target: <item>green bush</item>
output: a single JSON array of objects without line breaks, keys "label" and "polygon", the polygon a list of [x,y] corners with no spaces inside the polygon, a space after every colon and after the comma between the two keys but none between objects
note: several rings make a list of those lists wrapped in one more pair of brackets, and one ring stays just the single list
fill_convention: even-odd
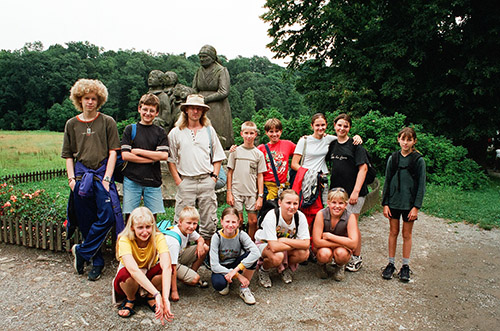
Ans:
[{"label": "green bush", "polygon": [[[444,137],[425,133],[421,125],[411,125],[417,133],[417,141],[416,148],[423,156],[426,163],[427,178],[428,182],[440,185],[454,186],[460,189],[467,190],[479,187],[487,182],[487,177],[476,162],[467,158],[467,150],[460,146],[454,146],[450,140]],[[353,127],[351,131],[351,135],[359,134],[364,140],[364,146],[370,152],[374,166],[380,174],[384,174],[387,160],[391,153],[400,149],[397,139],[397,133],[405,126],[406,116],[397,113],[393,116],[383,116],[377,111],[372,111],[359,119],[353,119]]]}]

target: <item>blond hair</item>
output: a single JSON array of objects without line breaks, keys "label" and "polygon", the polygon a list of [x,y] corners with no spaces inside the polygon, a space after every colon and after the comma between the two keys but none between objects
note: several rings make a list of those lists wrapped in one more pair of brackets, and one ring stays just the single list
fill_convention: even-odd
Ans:
[{"label": "blond hair", "polygon": [[328,192],[327,201],[329,202],[335,199],[342,199],[346,204],[349,198],[349,197],[347,193],[343,188],[338,187],[333,189]]},{"label": "blond hair", "polygon": [[259,133],[259,131],[255,123],[251,121],[245,121],[241,126],[241,131],[248,130],[253,130],[257,133]]},{"label": "blond hair", "polygon": [[[175,124],[175,126],[182,130],[188,126],[188,117],[186,113],[187,112],[181,111],[178,119]],[[211,126],[211,122],[209,118],[206,115],[207,111],[204,111],[202,115],[199,120],[201,125],[204,127]]]},{"label": "blond hair", "polygon": [[179,222],[181,222],[185,219],[196,219],[198,222],[200,218],[200,217],[199,213],[195,207],[189,206],[187,206],[183,208],[179,214]]},{"label": "blond hair", "polygon": [[272,118],[267,120],[264,126],[265,131],[267,132],[274,128],[276,130],[281,131],[283,130],[283,126],[281,121],[279,119],[275,118]]},{"label": "blond hair", "polygon": [[151,211],[146,207],[138,207],[133,210],[129,217],[124,229],[119,234],[117,239],[116,248],[116,257],[119,261],[119,255],[118,244],[121,237],[125,237],[131,241],[136,241],[135,231],[133,230],[133,226],[142,223],[152,225],[151,235],[148,240],[152,243],[153,247],[153,251],[156,251],[156,239],[157,229],[154,217]]},{"label": "blond hair", "polygon": [[295,191],[291,189],[287,189],[283,191],[280,196],[279,199],[281,202],[285,197],[287,195],[293,195],[299,198],[299,194]]},{"label": "blond hair", "polygon": [[98,99],[97,110],[107,101],[108,95],[108,91],[106,87],[102,82],[98,80],[86,79],[79,79],[73,86],[70,91],[70,99],[78,111],[83,111],[81,100],[84,95],[91,93],[95,93]]}]

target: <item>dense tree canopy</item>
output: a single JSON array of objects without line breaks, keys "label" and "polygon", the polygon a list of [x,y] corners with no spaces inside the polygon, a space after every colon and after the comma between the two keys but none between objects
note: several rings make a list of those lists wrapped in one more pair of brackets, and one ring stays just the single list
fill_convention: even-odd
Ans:
[{"label": "dense tree canopy", "polygon": [[337,0],[325,1],[309,1],[267,0],[267,11],[262,18],[272,26],[268,31],[273,40],[268,46],[275,52],[278,58],[291,57],[290,67],[301,70],[302,78],[297,83],[297,90],[306,94],[308,103],[317,111],[339,110],[358,115],[364,114],[377,109],[388,116],[397,112],[405,114],[408,122],[422,123],[428,129],[438,134],[442,134],[467,147],[472,156],[480,161],[486,150],[487,138],[493,136],[500,127],[499,107],[500,103],[500,12],[496,2],[472,0],[354,1]]},{"label": "dense tree canopy", "polygon": [[[13,51],[0,50],[0,129],[18,130],[33,129],[44,129],[62,131],[66,120],[77,113],[68,99],[70,88],[78,78],[92,78],[102,80],[109,90],[109,98],[102,111],[111,115],[119,122],[137,117],[137,103],[141,95],[148,91],[147,80],[149,72],[154,69],[177,72],[180,84],[191,86],[193,77],[199,65],[198,57],[194,54],[188,57],[184,55],[154,54],[130,50],[106,51],[87,42],[72,42],[61,45],[52,45],[46,51],[40,42],[26,44],[22,49]],[[250,119],[254,112],[272,105],[288,117],[297,112],[306,112],[303,102],[303,98],[295,89],[295,81],[293,75],[285,75],[286,69],[271,63],[266,57],[238,58],[229,61],[222,55],[221,60],[230,72],[232,84],[230,98],[234,117],[241,117],[246,120]]]}]

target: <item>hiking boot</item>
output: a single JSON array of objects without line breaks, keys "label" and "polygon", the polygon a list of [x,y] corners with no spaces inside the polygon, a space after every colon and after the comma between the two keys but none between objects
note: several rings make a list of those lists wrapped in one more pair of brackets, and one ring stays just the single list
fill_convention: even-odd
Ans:
[{"label": "hiking boot", "polygon": [[410,275],[411,271],[409,267],[409,265],[405,264],[404,266],[403,264],[398,274],[400,281],[404,282],[408,282],[410,279]]},{"label": "hiking boot", "polygon": [[388,264],[385,268],[382,273],[382,277],[385,279],[389,280],[393,278],[393,274],[394,274],[396,268],[395,267],[393,263],[388,263]]},{"label": "hiking boot", "polygon": [[319,267],[319,272],[318,274],[321,279],[327,279],[329,276],[326,264],[320,264]]},{"label": "hiking boot", "polygon": [[259,268],[258,275],[259,279],[259,283],[262,287],[266,288],[270,288],[272,285],[271,279],[270,278],[269,271],[266,271],[261,268]]},{"label": "hiking boot", "polygon": [[356,256],[352,255],[350,260],[346,266],[346,269],[351,272],[357,272],[362,266],[362,257],[360,256]]},{"label": "hiking boot", "polygon": [[229,294],[230,290],[230,283],[228,282],[226,286],[223,290],[219,291],[219,294],[224,295],[224,296]]},{"label": "hiking boot", "polygon": [[211,267],[210,262],[209,255],[207,254],[203,262],[203,265],[206,269],[211,271]]},{"label": "hiking boot", "polygon": [[293,272],[288,268],[289,267],[285,268],[281,274],[280,274],[282,279],[285,284],[288,284],[292,282],[293,280]]},{"label": "hiking boot", "polygon": [[104,267],[105,266],[93,266],[92,270],[89,272],[88,276],[88,280],[92,281],[96,281],[96,280],[100,279],[102,271]]},{"label": "hiking boot", "polygon": [[251,291],[248,287],[242,288],[240,286],[240,296],[246,304],[251,305],[255,304],[256,302],[256,301]]},{"label": "hiking boot", "polygon": [[345,279],[345,275],[344,270],[345,270],[345,266],[341,266],[337,265],[334,268],[333,277],[335,281],[341,281]]},{"label": "hiking boot", "polygon": [[73,245],[71,250],[74,258],[74,262],[73,264],[74,268],[77,272],[80,275],[84,273],[85,261],[78,253],[76,249],[77,247],[76,243],[75,245]]}]

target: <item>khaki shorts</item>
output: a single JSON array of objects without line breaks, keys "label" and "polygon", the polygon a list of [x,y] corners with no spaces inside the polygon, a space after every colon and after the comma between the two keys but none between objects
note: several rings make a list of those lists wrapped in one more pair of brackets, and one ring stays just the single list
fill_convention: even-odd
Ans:
[{"label": "khaki shorts", "polygon": [[243,210],[244,205],[246,210],[246,211],[252,213],[250,212],[256,213],[255,207],[256,201],[256,197],[254,196],[242,196],[234,195],[233,193],[234,201],[234,207],[237,211],[241,213]]},{"label": "khaki shorts", "polygon": [[197,276],[197,272],[189,268],[188,266],[191,266],[197,258],[196,252],[197,246],[193,245],[186,248],[180,255],[178,261],[177,268],[176,266],[177,272],[177,278],[185,283],[192,283]]},{"label": "khaki shorts", "polygon": [[354,205],[348,204],[347,208],[346,208],[349,215],[354,213],[355,214],[360,214],[361,211],[365,201],[366,196],[360,197],[362,196],[358,197],[358,202]]}]

